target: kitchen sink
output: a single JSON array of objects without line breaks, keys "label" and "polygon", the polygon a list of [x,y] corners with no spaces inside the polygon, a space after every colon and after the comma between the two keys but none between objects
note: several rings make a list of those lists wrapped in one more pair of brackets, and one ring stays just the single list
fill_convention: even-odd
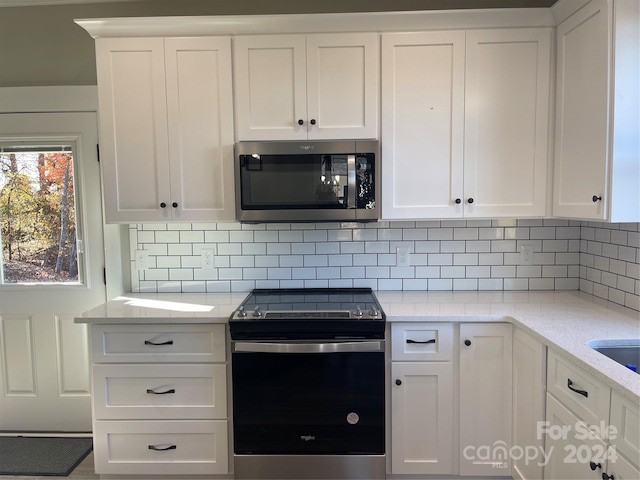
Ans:
[{"label": "kitchen sink", "polygon": [[605,340],[591,340],[587,345],[600,353],[625,366],[639,373],[637,370],[640,366],[640,339],[607,339]]}]

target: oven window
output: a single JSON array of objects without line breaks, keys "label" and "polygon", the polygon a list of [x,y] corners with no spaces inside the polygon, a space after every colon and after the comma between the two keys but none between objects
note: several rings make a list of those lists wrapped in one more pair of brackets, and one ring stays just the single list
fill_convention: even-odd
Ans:
[{"label": "oven window", "polygon": [[315,155],[310,154],[300,155],[253,155],[240,155],[241,183],[241,200],[243,209],[274,209],[347,208],[347,154]]},{"label": "oven window", "polygon": [[384,352],[360,352],[356,353],[308,354],[233,353],[233,375],[234,437],[236,454],[384,454]]}]

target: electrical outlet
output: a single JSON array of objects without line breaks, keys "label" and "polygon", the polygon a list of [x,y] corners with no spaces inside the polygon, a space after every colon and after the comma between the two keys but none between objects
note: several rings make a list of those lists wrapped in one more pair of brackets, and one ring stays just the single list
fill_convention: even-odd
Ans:
[{"label": "electrical outlet", "polygon": [[534,246],[530,244],[524,244],[520,246],[520,265],[533,265]]},{"label": "electrical outlet", "polygon": [[215,266],[215,248],[211,247],[201,249],[201,268],[205,270],[212,270]]},{"label": "electrical outlet", "polygon": [[135,253],[135,266],[136,270],[140,271],[141,270],[147,270],[148,266],[148,252],[145,250],[136,250]]},{"label": "electrical outlet", "polygon": [[406,267],[410,266],[410,252],[409,247],[397,247],[396,254],[396,266]]}]

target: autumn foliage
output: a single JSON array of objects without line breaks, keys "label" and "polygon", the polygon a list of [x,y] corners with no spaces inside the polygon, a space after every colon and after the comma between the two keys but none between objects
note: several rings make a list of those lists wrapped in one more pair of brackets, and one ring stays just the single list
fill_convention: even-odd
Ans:
[{"label": "autumn foliage", "polygon": [[35,152],[0,153],[0,231],[5,283],[13,282],[77,280],[76,228],[72,156],[70,152]]}]

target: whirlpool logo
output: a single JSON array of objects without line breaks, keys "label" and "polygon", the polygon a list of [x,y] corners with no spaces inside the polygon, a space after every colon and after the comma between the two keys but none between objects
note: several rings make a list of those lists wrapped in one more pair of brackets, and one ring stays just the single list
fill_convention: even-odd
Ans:
[{"label": "whirlpool logo", "polygon": [[315,435],[302,435],[301,434],[300,439],[307,442],[310,441],[315,441],[316,439]]},{"label": "whirlpool logo", "polygon": [[310,150],[315,149],[315,145],[300,145],[300,148],[303,150]]}]

